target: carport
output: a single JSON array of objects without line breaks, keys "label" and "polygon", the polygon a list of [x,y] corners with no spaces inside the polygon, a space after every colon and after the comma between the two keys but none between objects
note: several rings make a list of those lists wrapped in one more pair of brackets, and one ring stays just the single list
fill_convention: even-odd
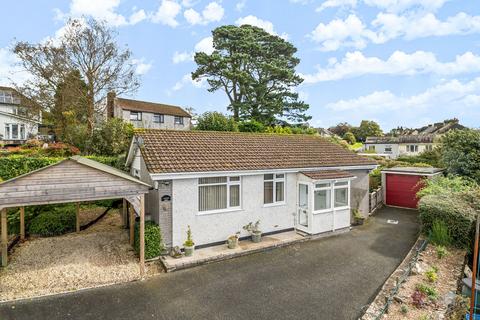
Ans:
[{"label": "carport", "polygon": [[144,258],[145,245],[144,236],[145,210],[144,197],[151,187],[147,184],[121,171],[89,159],[78,156],[74,156],[54,164],[0,183],[1,236],[2,266],[7,266],[8,256],[7,208],[20,208],[20,236],[23,241],[25,234],[25,223],[24,218],[25,206],[68,203],[77,203],[77,216],[76,231],[79,232],[79,203],[83,201],[90,201],[110,199],[123,199],[123,216],[125,222],[128,213],[130,224],[130,243],[133,244],[134,211],[140,218],[139,232],[140,238],[140,273],[143,277],[145,271]]},{"label": "carport", "polygon": [[426,178],[431,178],[440,175],[443,171],[443,169],[428,167],[393,167],[381,171],[382,177],[382,181],[385,203],[386,205],[404,208],[416,209],[418,204],[418,200],[416,193],[422,188],[422,180]]}]

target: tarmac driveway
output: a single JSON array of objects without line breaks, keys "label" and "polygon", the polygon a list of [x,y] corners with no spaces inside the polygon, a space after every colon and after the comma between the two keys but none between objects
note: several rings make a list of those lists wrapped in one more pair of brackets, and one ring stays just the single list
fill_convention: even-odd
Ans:
[{"label": "tarmac driveway", "polygon": [[[384,282],[402,260],[415,242],[419,230],[416,211],[388,208],[384,208],[365,225],[357,228],[348,233],[203,266],[158,276],[142,282],[136,282],[67,294],[0,305],[0,319],[187,319],[356,319],[363,313],[364,307],[370,303]],[[388,224],[387,219],[399,220],[398,224]]]}]

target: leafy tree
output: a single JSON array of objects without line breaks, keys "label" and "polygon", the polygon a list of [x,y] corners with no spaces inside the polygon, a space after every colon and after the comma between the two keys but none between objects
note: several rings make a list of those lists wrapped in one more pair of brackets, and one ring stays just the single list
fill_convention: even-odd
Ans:
[{"label": "leafy tree", "polygon": [[128,150],[133,134],[134,129],[132,124],[125,122],[121,119],[115,118],[111,118],[104,122],[97,128],[96,127],[91,138],[86,148],[86,153],[108,156],[120,155],[124,153]]},{"label": "leafy tree", "polygon": [[223,114],[219,112],[206,112],[198,117],[197,122],[195,129],[199,130],[212,131],[238,131],[238,127],[236,123],[232,118],[228,117]]},{"label": "leafy tree", "polygon": [[[104,22],[84,18],[69,20],[65,28],[65,32],[56,40],[51,40],[35,44],[24,42],[17,42],[14,46],[13,51],[19,59],[23,68],[31,74],[32,78],[28,80],[21,86],[17,85],[17,89],[34,105],[38,105],[45,111],[49,111],[55,104],[55,97],[59,89],[64,92],[68,88],[75,87],[80,78],[85,84],[87,90],[80,90],[78,99],[83,100],[86,108],[86,122],[89,134],[92,134],[95,123],[96,116],[103,113],[103,101],[108,91],[114,91],[118,94],[134,91],[139,85],[134,66],[130,61],[132,51],[118,47],[116,40],[117,33]],[[74,72],[79,72],[79,76],[72,76]],[[74,83],[66,83],[70,78]]]},{"label": "leafy tree", "polygon": [[351,132],[347,132],[343,135],[343,139],[349,143],[351,145],[355,144],[356,143],[356,139],[354,134]]},{"label": "leafy tree", "polygon": [[379,124],[374,121],[364,120],[362,120],[360,126],[358,127],[352,128],[351,132],[353,133],[357,140],[358,141],[364,142],[368,136],[382,136],[383,132],[380,127]]},{"label": "leafy tree", "polygon": [[273,125],[276,119],[283,118],[293,121],[305,121],[311,118],[305,114],[309,106],[298,98],[298,93],[293,89],[304,81],[295,71],[295,67],[299,64],[300,60],[294,56],[297,50],[293,45],[281,38],[255,26],[247,25],[238,26],[228,25],[216,28],[212,33],[214,50],[211,55],[201,52],[196,53],[194,59],[198,66],[197,70],[192,73],[192,80],[207,78],[210,93],[222,89],[226,94],[230,103],[228,107],[233,113],[234,120],[254,120],[265,125]]},{"label": "leafy tree", "polygon": [[244,132],[264,132],[265,130],[265,126],[261,123],[257,121],[253,120],[249,121],[243,121],[238,123],[238,125],[239,131]]},{"label": "leafy tree", "polygon": [[469,129],[463,130],[453,130],[448,132],[442,137],[441,142],[442,161],[446,168],[448,173],[469,177],[480,183],[480,131]]},{"label": "leafy tree", "polygon": [[291,128],[289,127],[275,126],[273,127],[267,127],[265,131],[266,133],[279,134],[291,134],[293,133]]},{"label": "leafy tree", "polygon": [[343,137],[346,133],[351,131],[352,130],[352,126],[346,122],[341,122],[343,123],[339,123],[335,126],[329,128],[328,130],[333,133],[339,136],[339,137]]}]

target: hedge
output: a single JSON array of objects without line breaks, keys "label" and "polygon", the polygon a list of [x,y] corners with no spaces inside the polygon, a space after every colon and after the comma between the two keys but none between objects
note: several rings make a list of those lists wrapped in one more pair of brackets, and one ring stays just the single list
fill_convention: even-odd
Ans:
[{"label": "hedge", "polygon": [[32,219],[28,227],[29,234],[32,234],[44,236],[52,236],[64,234],[75,230],[76,218],[76,210],[75,205],[71,204],[66,204],[68,205],[42,206],[41,213]]},{"label": "hedge", "polygon": [[[54,157],[15,155],[10,155],[6,156],[0,156],[0,180],[8,180],[18,176],[58,162],[66,158],[58,157]],[[124,170],[124,157],[91,156],[85,157],[121,170]]]},{"label": "hedge", "polygon": [[[161,251],[163,250],[163,246],[160,228],[155,222],[151,221],[145,221],[145,259],[151,259],[160,256]],[[139,223],[140,222],[136,222],[134,230],[135,230],[134,235],[134,249],[138,255],[140,251]]]},{"label": "hedge", "polygon": [[476,217],[476,210],[466,201],[462,195],[443,193],[445,194],[427,195],[421,198],[418,205],[419,211],[419,216],[423,234],[429,234],[435,220],[443,221],[448,228],[453,241],[452,245],[462,248],[470,248],[474,229],[474,224]]}]

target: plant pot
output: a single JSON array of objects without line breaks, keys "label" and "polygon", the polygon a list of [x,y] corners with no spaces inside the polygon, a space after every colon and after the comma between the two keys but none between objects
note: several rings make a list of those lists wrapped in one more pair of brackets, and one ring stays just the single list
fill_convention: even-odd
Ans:
[{"label": "plant pot", "polygon": [[261,242],[261,238],[262,234],[261,232],[256,232],[251,234],[251,238],[252,242],[257,243]]},{"label": "plant pot", "polygon": [[228,239],[227,240],[227,245],[229,249],[235,249],[238,245],[238,238],[230,238]]},{"label": "plant pot", "polygon": [[354,221],[356,225],[363,225],[365,220],[365,218],[355,218]]},{"label": "plant pot", "polygon": [[184,246],[184,252],[186,257],[188,257],[192,256],[194,252],[194,248],[196,247],[193,246]]}]

